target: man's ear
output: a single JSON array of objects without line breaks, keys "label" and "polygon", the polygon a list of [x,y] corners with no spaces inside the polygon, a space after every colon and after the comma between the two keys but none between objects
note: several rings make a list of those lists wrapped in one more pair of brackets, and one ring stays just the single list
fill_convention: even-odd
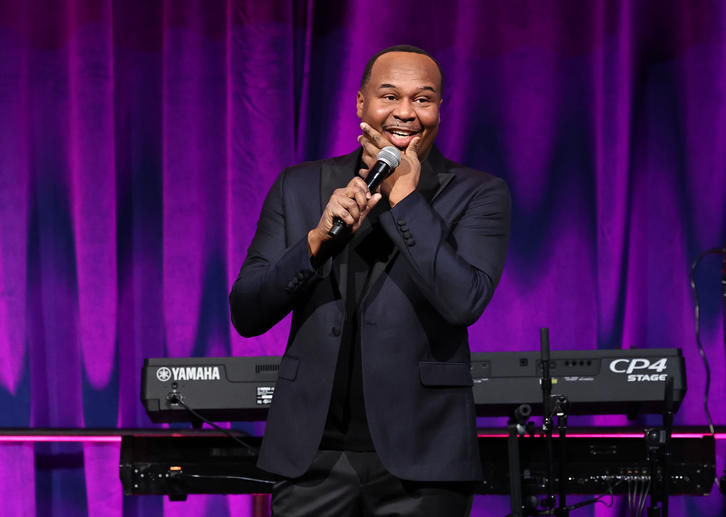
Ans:
[{"label": "man's ear", "polygon": [[358,91],[357,94],[356,109],[357,113],[357,117],[362,120],[364,97],[361,91]]}]

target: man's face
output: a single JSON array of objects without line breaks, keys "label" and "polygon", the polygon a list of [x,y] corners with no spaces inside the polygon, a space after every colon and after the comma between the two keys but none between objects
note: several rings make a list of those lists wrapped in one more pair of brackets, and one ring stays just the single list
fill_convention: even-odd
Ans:
[{"label": "man's face", "polygon": [[441,78],[437,65],[428,56],[407,52],[392,52],[381,55],[375,62],[368,81],[357,95],[357,116],[381,134],[393,145],[404,151],[414,136],[421,136],[418,153],[422,159],[427,156],[437,134],[440,119],[439,112],[441,100]]}]

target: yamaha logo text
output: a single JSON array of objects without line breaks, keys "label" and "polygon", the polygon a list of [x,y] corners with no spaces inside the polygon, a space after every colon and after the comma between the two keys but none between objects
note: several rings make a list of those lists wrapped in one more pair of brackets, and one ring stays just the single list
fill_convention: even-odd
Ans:
[{"label": "yamaha logo text", "polygon": [[654,362],[644,358],[634,358],[632,359],[618,359],[611,361],[609,368],[614,374],[627,374],[627,382],[650,382],[657,381],[666,382],[667,374],[663,373],[667,368],[667,358],[661,358]]},{"label": "yamaha logo text", "polygon": [[156,374],[157,379],[161,382],[166,382],[171,380],[178,381],[203,381],[220,380],[220,372],[218,366],[192,366],[190,367],[161,367],[157,369]]}]

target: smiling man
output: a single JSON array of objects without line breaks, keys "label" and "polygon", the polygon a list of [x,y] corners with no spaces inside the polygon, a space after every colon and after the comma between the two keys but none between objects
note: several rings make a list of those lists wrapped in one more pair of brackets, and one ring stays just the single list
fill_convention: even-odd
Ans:
[{"label": "smiling man", "polygon": [[[295,166],[282,172],[266,198],[253,242],[230,295],[233,325],[243,336],[261,335],[292,310],[293,316],[288,346],[281,362],[258,465],[282,477],[273,490],[272,509],[275,516],[468,516],[474,484],[481,476],[469,366],[467,327],[478,319],[492,296],[503,270],[510,223],[510,197],[503,180],[446,160],[434,145],[439,126],[444,77],[437,62],[422,49],[396,45],[372,57],[363,74],[355,108],[361,121],[360,148],[349,155]],[[376,192],[369,192],[364,179],[381,149],[392,144],[401,151],[401,162]],[[350,230],[341,238],[330,238],[334,217],[342,218]]]}]

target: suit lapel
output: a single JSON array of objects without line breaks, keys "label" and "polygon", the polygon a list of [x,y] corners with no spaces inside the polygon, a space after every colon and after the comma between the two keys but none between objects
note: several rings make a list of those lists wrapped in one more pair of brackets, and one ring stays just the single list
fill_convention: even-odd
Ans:
[{"label": "suit lapel", "polygon": [[[320,197],[321,201],[320,214],[324,210],[330,197],[335,189],[344,187],[357,172],[357,168],[363,150],[359,149],[347,155],[342,156],[333,160],[324,162],[321,168]],[[342,299],[346,298],[347,284],[348,264],[349,260],[348,256],[349,250],[349,246],[345,246],[334,256],[333,269],[333,273]]]},{"label": "suit lapel", "polygon": [[321,181],[320,185],[321,191],[321,212],[325,207],[334,190],[338,188],[344,187],[357,172],[356,168],[360,160],[362,150],[358,150],[349,154],[327,161],[323,162],[321,169]]},{"label": "suit lapel", "polygon": [[[422,176],[426,184],[422,188],[422,192],[429,202],[433,202],[445,188],[454,177],[454,173],[449,172],[445,159],[437,147],[433,146],[427,159],[422,165]],[[429,190],[431,193],[430,197],[426,194]],[[430,186],[427,182],[431,182]]]}]

